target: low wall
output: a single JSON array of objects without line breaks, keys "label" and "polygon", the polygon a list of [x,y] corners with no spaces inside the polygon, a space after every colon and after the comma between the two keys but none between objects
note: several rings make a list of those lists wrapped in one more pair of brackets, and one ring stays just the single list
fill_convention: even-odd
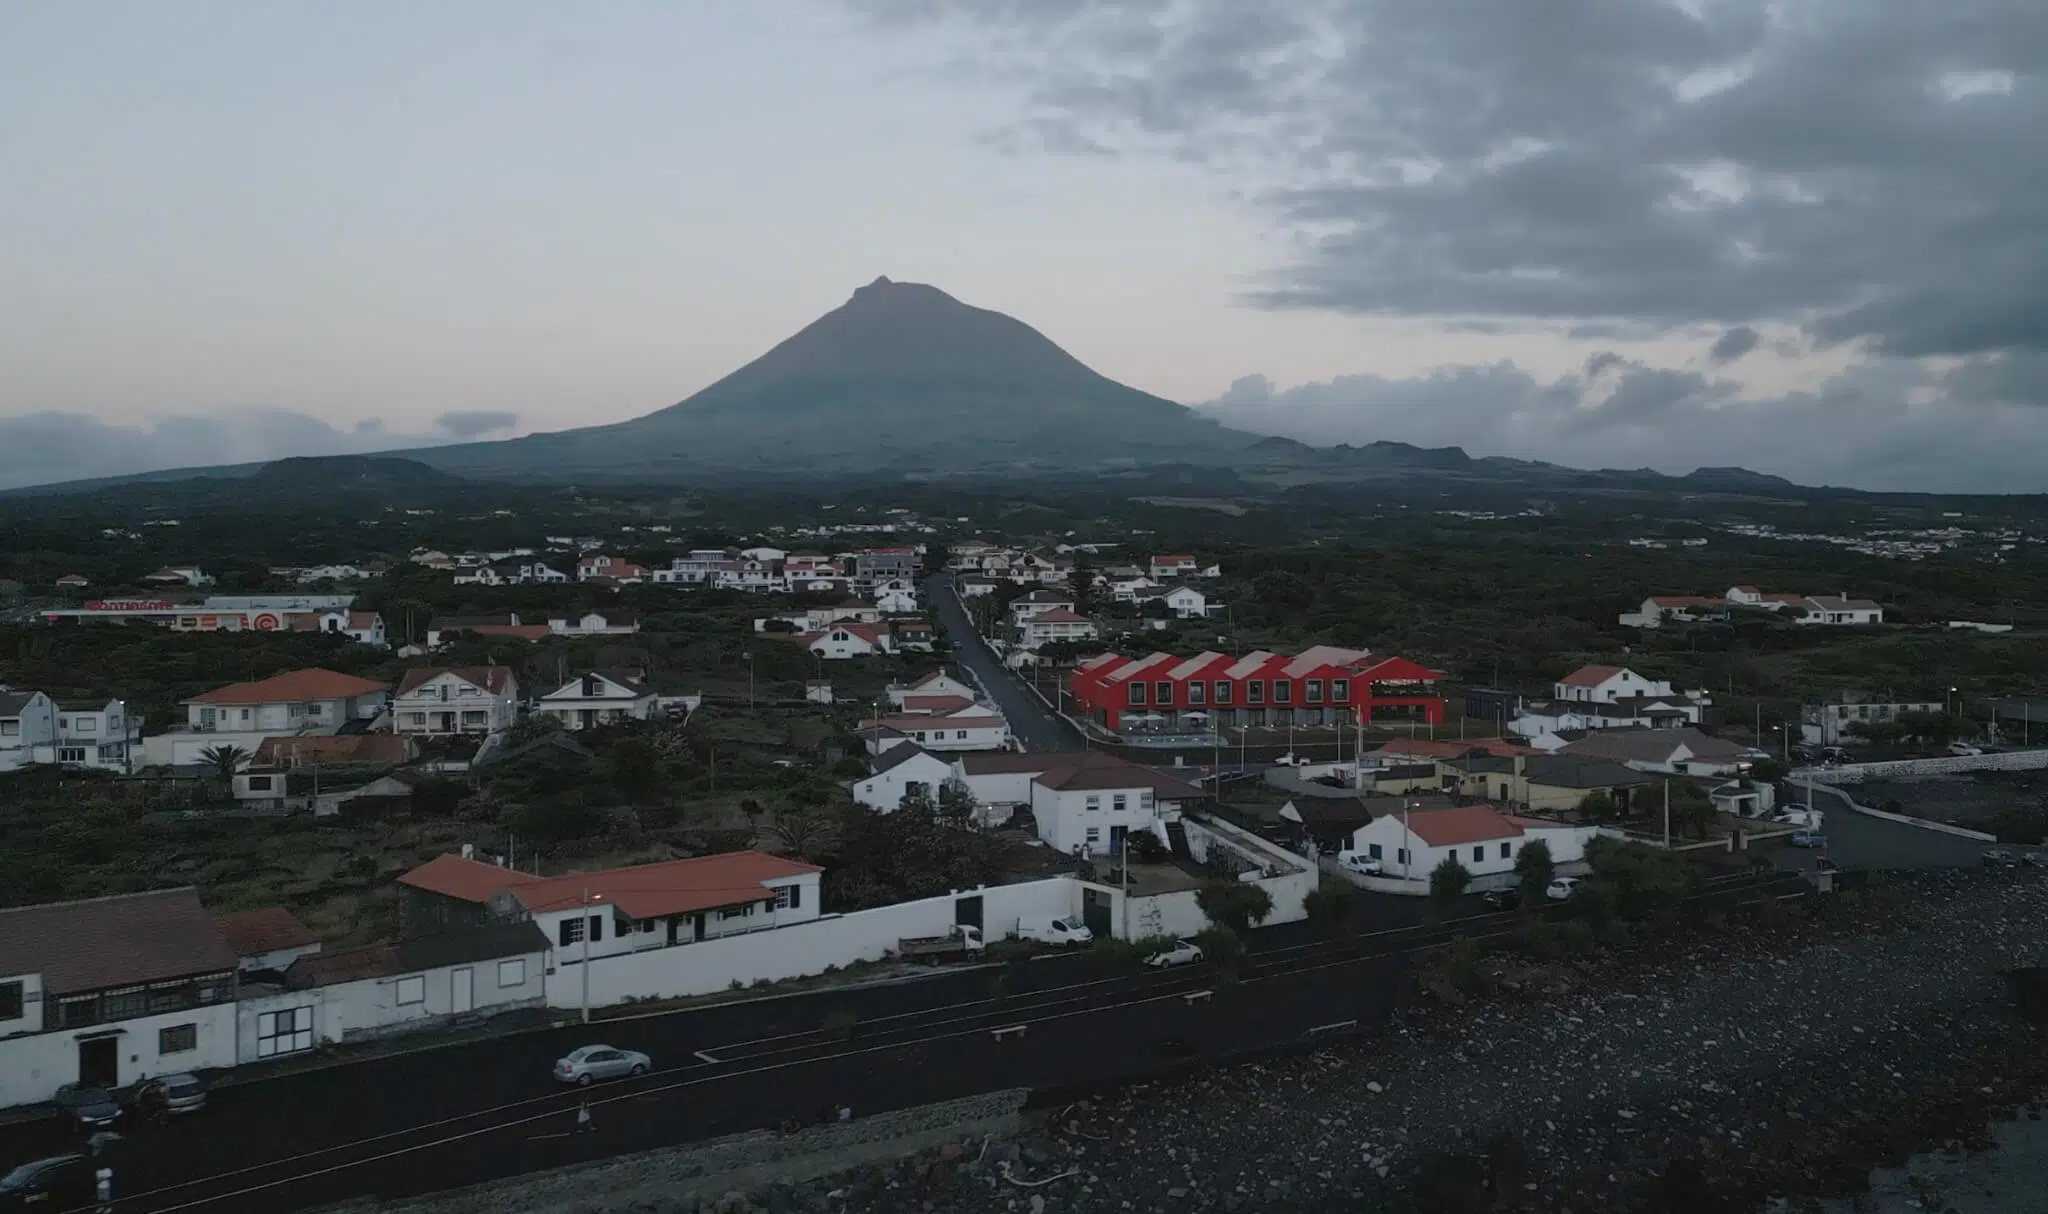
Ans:
[{"label": "low wall", "polygon": [[760,1131],[524,1176],[415,1200],[348,1204],[344,1209],[385,1214],[571,1214],[588,1209],[595,1194],[615,1209],[640,1200],[652,1208],[692,1208],[692,1202],[716,1202],[729,1190],[743,1192],[782,1181],[798,1184],[848,1170],[878,1164],[968,1138],[1014,1134],[1022,1128],[1027,1090],[1013,1089],[803,1129],[787,1136]]},{"label": "low wall", "polygon": [[1957,756],[1844,765],[1826,768],[1804,768],[1797,772],[1798,777],[1822,784],[1859,783],[1866,779],[1954,774],[1982,771],[2007,771],[2048,769],[2048,747],[2023,750],[2002,751],[1973,756]]},{"label": "low wall", "polygon": [[1810,785],[1797,779],[1787,781],[1795,787],[1806,788],[1833,797],[1844,808],[1859,814],[1956,837],[1985,842],[1998,842],[1996,835],[1874,808],[1857,803],[1845,790],[1814,780]]}]

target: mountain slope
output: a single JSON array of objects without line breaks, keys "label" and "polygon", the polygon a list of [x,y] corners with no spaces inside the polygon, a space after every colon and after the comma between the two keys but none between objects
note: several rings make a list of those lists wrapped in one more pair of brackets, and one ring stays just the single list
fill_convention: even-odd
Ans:
[{"label": "mountain slope", "polygon": [[755,360],[679,404],[632,421],[501,442],[469,444],[408,453],[425,463],[467,475],[524,474],[629,478],[696,474],[736,476],[765,471],[948,471],[1052,464],[1071,469],[1161,462],[1228,463],[1257,441],[1177,404],[1102,377],[1028,325],[996,312],[970,307],[933,287],[881,279]]}]

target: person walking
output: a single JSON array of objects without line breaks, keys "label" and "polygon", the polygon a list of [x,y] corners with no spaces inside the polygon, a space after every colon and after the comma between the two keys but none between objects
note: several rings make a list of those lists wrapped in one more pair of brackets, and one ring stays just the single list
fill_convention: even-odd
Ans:
[{"label": "person walking", "polygon": [[588,1100],[584,1099],[579,1105],[576,1116],[576,1133],[594,1132],[594,1126]]}]

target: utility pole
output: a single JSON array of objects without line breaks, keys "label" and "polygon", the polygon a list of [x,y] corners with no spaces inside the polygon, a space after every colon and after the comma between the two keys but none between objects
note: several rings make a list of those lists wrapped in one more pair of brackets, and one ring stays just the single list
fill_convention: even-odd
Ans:
[{"label": "utility pole", "polygon": [[582,891],[580,904],[582,953],[581,996],[581,1022],[588,1025],[590,1018],[590,986],[589,982],[590,962],[590,917],[587,912],[591,902],[591,895],[587,885]]},{"label": "utility pole", "polygon": [[1413,838],[1410,822],[1411,801],[1404,799],[1403,810],[1403,824],[1404,834],[1402,854],[1404,880],[1412,879],[1413,847]]},{"label": "utility pole", "polygon": [[1670,781],[1667,777],[1663,783],[1663,846],[1668,851],[1671,843],[1670,828]]}]

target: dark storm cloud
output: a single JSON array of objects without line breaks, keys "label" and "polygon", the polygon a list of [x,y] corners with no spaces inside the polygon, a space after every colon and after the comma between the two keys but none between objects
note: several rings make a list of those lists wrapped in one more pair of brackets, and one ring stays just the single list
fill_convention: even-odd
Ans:
[{"label": "dark storm cloud", "polygon": [[519,415],[513,412],[493,410],[466,410],[445,412],[436,418],[435,425],[441,430],[455,437],[465,439],[478,437],[492,432],[511,429],[518,424]]},{"label": "dark storm cloud", "polygon": [[1757,330],[1749,326],[1737,326],[1726,331],[1714,343],[1709,351],[1709,359],[1717,365],[1725,365],[1737,361],[1758,347],[1762,339]]},{"label": "dark storm cloud", "polygon": [[1265,184],[1255,195],[1306,251],[1251,298],[1263,306],[1661,327],[1802,324],[1823,342],[1865,341],[1889,356],[1988,355],[2048,348],[2048,3],[2030,0],[1550,0],[1159,0],[1101,7],[1074,0],[849,0],[886,25],[952,24],[976,40],[989,78],[1025,80],[1033,106],[1017,135],[1053,147],[1117,149],[1208,161]]}]

